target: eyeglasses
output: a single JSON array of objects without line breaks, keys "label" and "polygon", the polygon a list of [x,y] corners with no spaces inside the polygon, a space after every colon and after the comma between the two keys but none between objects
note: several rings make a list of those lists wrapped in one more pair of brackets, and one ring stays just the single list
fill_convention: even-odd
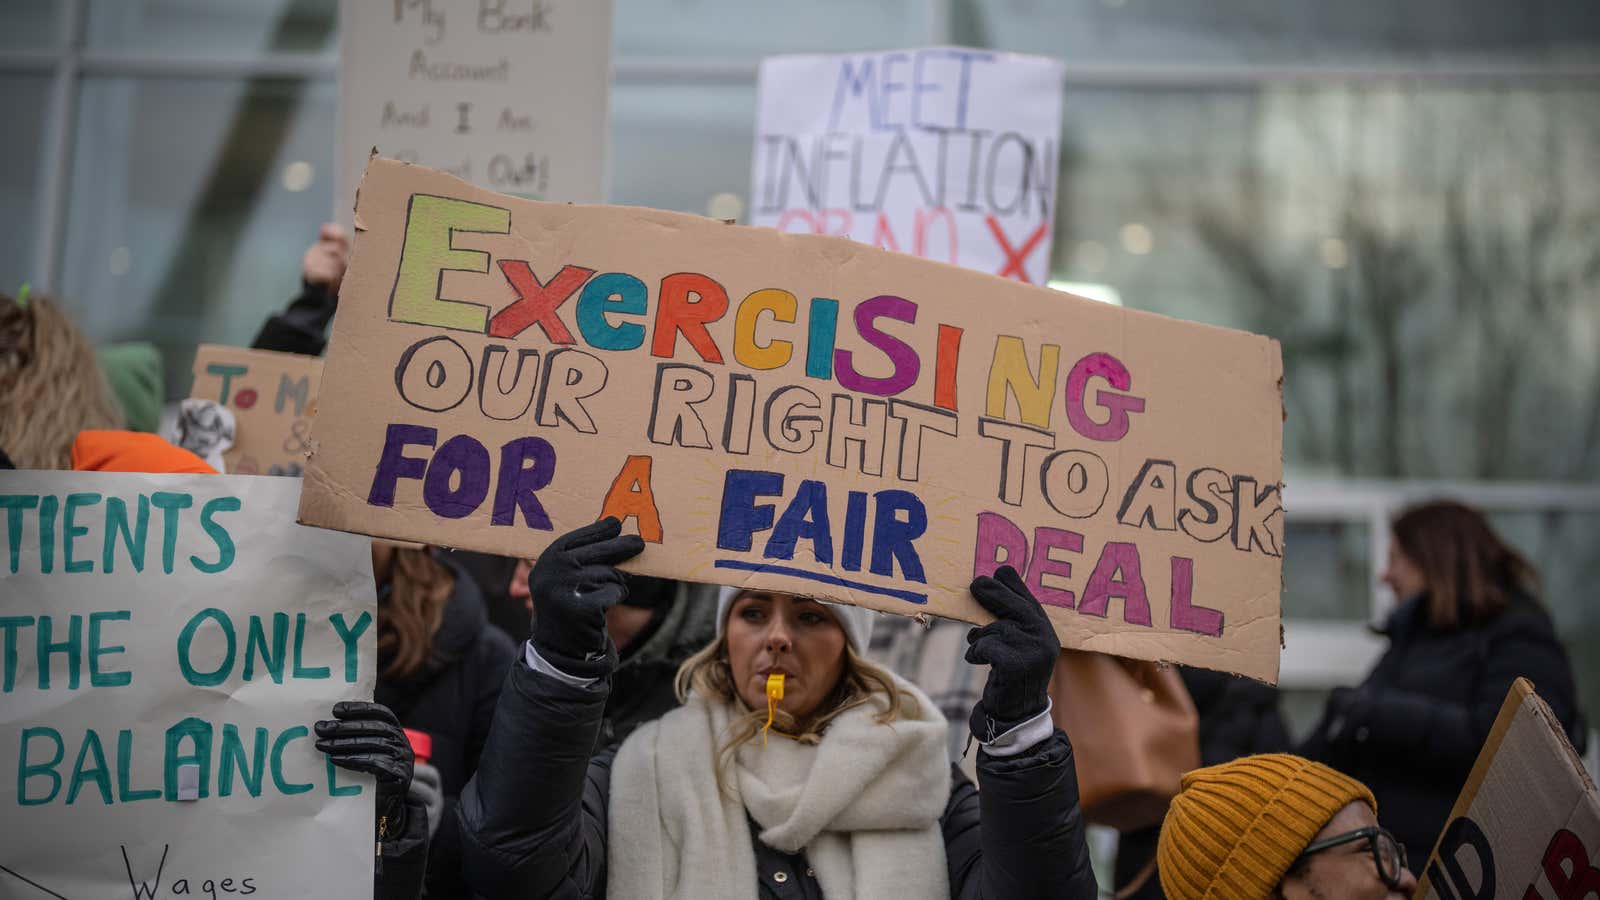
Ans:
[{"label": "eyeglasses", "polygon": [[1369,826],[1314,842],[1308,845],[1297,860],[1297,864],[1310,855],[1352,842],[1365,840],[1373,857],[1378,873],[1386,885],[1391,889],[1398,888],[1407,867],[1406,850],[1390,832],[1377,826]]}]

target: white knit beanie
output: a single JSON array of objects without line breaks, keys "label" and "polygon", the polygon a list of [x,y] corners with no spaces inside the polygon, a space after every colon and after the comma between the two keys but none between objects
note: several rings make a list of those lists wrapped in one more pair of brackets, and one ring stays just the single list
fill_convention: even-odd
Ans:
[{"label": "white knit beanie", "polygon": [[[822,600],[817,600],[824,606],[828,607],[845,633],[849,642],[858,655],[865,656],[869,646],[876,614],[867,608]],[[745,589],[722,585],[719,589],[717,613],[717,636],[721,636],[724,632],[729,610],[733,602]]]}]

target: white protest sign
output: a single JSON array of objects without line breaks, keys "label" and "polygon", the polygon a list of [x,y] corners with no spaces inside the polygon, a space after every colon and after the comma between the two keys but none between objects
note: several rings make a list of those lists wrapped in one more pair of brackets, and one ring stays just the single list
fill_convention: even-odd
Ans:
[{"label": "white protest sign", "polygon": [[1048,274],[1057,187],[1064,68],[1056,60],[970,49],[943,47],[861,54],[784,56],[765,59],[760,69],[751,223],[790,232],[842,235],[880,247],[1042,285]]},{"label": "white protest sign", "polygon": [[0,503],[5,529],[0,586],[0,896],[77,898],[257,895],[261,897],[363,897],[373,890],[374,817],[372,779],[335,768],[315,748],[310,726],[339,700],[371,698],[376,668],[375,594],[367,539],[295,525],[300,479],[240,476],[0,471]]},{"label": "white protest sign", "polygon": [[375,147],[388,157],[426,164],[498,192],[551,201],[598,202],[604,193],[612,32],[612,0],[408,0],[393,2],[341,0],[338,182],[335,186],[335,215],[347,222],[370,151]]}]

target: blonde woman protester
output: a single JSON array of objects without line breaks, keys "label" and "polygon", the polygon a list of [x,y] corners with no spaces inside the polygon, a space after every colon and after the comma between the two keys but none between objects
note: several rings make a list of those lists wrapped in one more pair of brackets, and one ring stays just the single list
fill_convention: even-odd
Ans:
[{"label": "blonde woman protester", "polygon": [[[595,747],[617,655],[605,632],[605,611],[627,593],[615,565],[641,552],[643,543],[609,518],[558,538],[536,561],[529,580],[535,607],[532,637],[505,684],[478,771],[463,793],[459,809],[468,882],[489,898],[625,898],[631,900],[766,898],[1091,898],[1097,887],[1087,859],[1071,746],[1050,723],[1046,688],[1060,646],[1049,621],[1013,569],[973,580],[972,594],[998,620],[969,634],[969,661],[992,666],[984,694],[971,716],[981,793],[947,763],[944,719],[919,689],[863,659],[873,614],[855,607],[760,591],[722,591],[715,641],[684,663],[677,680],[685,705],[636,730],[617,749]],[[781,675],[781,700],[768,692]]]},{"label": "blonde woman protester", "polygon": [[15,300],[0,294],[0,448],[19,469],[73,469],[72,447],[80,432],[123,429],[124,418],[99,367],[89,340],[52,301],[39,295]]}]

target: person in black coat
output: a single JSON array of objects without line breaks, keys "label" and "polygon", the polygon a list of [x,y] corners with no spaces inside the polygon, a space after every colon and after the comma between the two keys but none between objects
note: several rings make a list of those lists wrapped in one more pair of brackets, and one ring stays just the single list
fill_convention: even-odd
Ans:
[{"label": "person in black coat", "polygon": [[[1012,568],[973,581],[972,593],[998,620],[971,633],[969,661],[992,666],[987,687],[971,716],[982,793],[952,772],[945,754],[944,719],[919,690],[861,658],[872,622],[866,610],[780,594],[727,590],[718,606],[719,637],[685,664],[678,678],[686,704],[636,731],[618,748],[595,752],[618,655],[606,632],[605,610],[622,600],[627,584],[612,566],[639,553],[643,545],[612,517],[558,538],[535,563],[530,582],[537,612],[531,640],[507,680],[480,766],[463,793],[459,809],[468,882],[488,898],[596,898],[606,896],[749,896],[794,898],[939,895],[963,898],[1095,897],[1097,888],[1087,855],[1071,745],[1050,723],[1047,687],[1060,646],[1050,622]],[[782,698],[766,693],[772,675],[782,675]]]},{"label": "person in black coat", "polygon": [[428,805],[413,791],[415,759],[409,740],[392,711],[381,704],[362,701],[340,701],[331,708],[332,719],[315,722],[316,749],[326,754],[335,766],[375,776],[375,816],[374,900],[417,900],[423,895],[425,871],[428,859],[430,834]]},{"label": "person in black coat", "polygon": [[[622,574],[628,591],[620,602],[605,612],[606,629],[620,659],[610,678],[612,688],[603,713],[598,745],[604,747],[625,740],[636,728],[679,706],[674,678],[680,666],[715,637],[716,587],[708,585],[626,573]],[[520,560],[512,571],[507,592],[510,599],[524,604],[523,635],[529,631],[529,615],[537,617],[529,584],[532,560]]]},{"label": "person in black coat", "polygon": [[1393,522],[1388,564],[1382,578],[1403,601],[1387,621],[1388,649],[1360,687],[1333,691],[1322,719],[1301,752],[1364,781],[1375,793],[1387,825],[1404,844],[1412,860],[1426,859],[1516,677],[1527,677],[1550,705],[1580,753],[1586,741],[1571,666],[1548,614],[1534,598],[1536,576],[1530,564],[1496,535],[1479,512],[1455,502],[1433,502],[1407,510]]},{"label": "person in black coat", "polygon": [[432,837],[427,853],[427,895],[431,898],[470,897],[461,875],[460,842],[454,808],[484,749],[499,694],[517,651],[511,639],[489,623],[478,585],[445,554],[426,548],[374,544],[374,572],[378,584],[378,629],[379,675],[374,700],[394,713],[402,727],[429,736],[430,754],[426,764],[420,764],[412,793],[425,800]]},{"label": "person in black coat", "polygon": [[1245,756],[1267,753],[1287,752],[1293,744],[1280,709],[1278,688],[1245,677],[1216,671],[1184,666],[1179,668],[1180,675],[1196,707],[1199,718],[1200,764],[1205,767],[1223,764]]},{"label": "person in black coat", "polygon": [[[352,721],[329,720],[319,724],[319,734],[348,736],[342,755],[329,750],[336,764],[376,775],[379,789],[378,822],[379,863],[375,896],[385,900],[420,897],[424,884],[429,898],[469,898],[460,873],[460,843],[454,807],[481,754],[498,695],[516,653],[515,642],[489,622],[487,598],[480,586],[481,568],[494,565],[495,558],[479,555],[472,568],[431,549],[374,543],[374,575],[378,585],[379,676],[373,703],[341,704]],[[302,290],[285,311],[266,320],[251,347],[314,356],[322,354],[351,248],[344,228],[327,222],[302,259]],[[417,762],[402,728],[427,735],[430,754],[426,762]],[[508,573],[514,561],[499,560]],[[397,750],[394,735],[406,738]],[[392,760],[403,751],[403,766]]]}]

